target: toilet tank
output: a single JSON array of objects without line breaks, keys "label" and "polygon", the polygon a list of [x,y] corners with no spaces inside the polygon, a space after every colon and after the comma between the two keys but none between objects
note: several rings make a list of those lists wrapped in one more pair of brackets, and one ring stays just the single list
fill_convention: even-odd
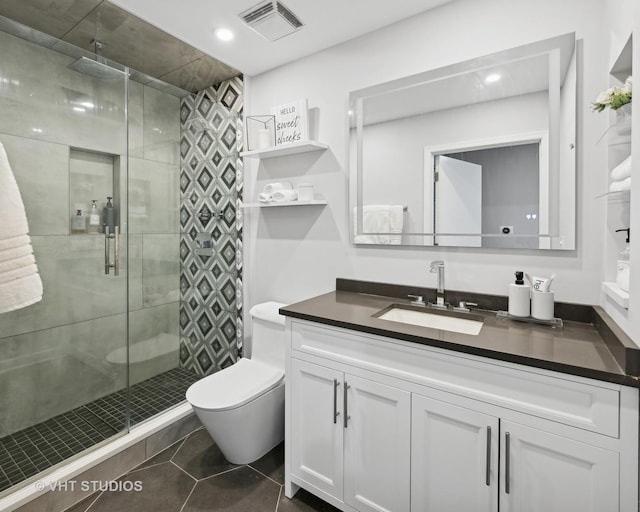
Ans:
[{"label": "toilet tank", "polygon": [[250,310],[250,314],[252,318],[252,346],[251,359],[260,361],[271,364],[284,370],[285,364],[285,317],[279,314],[278,310],[288,304],[273,302],[265,302],[253,306]]}]

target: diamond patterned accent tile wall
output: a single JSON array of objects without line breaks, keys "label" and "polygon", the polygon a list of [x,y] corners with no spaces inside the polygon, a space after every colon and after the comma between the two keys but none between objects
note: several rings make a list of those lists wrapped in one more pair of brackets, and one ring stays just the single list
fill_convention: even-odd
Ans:
[{"label": "diamond patterned accent tile wall", "polygon": [[[236,77],[182,99],[180,114],[182,130],[180,148],[181,161],[180,188],[181,197],[180,218],[181,233],[180,248],[181,269],[180,284],[181,301],[180,316],[180,365],[204,376],[231,365],[241,356],[243,332],[242,315],[242,217],[238,211],[243,189],[243,161],[239,155],[243,148],[243,78]],[[201,232],[211,233],[214,251],[211,257],[197,256],[195,236]]]}]

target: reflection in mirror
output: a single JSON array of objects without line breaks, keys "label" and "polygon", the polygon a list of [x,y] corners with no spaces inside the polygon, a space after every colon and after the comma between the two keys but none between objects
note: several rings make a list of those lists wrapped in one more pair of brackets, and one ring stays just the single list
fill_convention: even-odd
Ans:
[{"label": "reflection in mirror", "polygon": [[574,34],[568,34],[353,92],[350,96],[350,128],[351,201],[353,220],[354,243],[456,246],[496,248],[575,249],[575,152],[577,63]]}]

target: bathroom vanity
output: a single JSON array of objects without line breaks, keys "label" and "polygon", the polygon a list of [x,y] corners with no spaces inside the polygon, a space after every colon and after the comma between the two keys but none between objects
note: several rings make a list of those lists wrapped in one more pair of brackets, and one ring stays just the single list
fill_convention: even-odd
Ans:
[{"label": "bathroom vanity", "polygon": [[477,336],[385,320],[375,316],[393,304],[407,303],[401,286],[393,296],[377,295],[378,289],[339,279],[336,291],[280,309],[287,316],[286,419],[286,493],[290,498],[300,486],[344,511],[523,511],[638,511],[638,378],[628,372],[638,355],[620,339],[621,349],[612,347],[611,335],[596,323],[565,321],[562,329],[498,319],[495,312],[475,311],[483,324]]}]

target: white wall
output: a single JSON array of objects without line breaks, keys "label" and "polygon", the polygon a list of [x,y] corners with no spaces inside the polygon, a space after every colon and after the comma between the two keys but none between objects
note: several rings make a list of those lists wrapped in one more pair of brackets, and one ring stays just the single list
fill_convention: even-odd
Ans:
[{"label": "white wall", "polygon": [[[598,169],[605,165],[605,150],[595,145],[605,124],[589,110],[589,102],[606,84],[603,15],[603,0],[460,0],[255,77],[247,77],[247,115],[269,112],[271,106],[304,97],[319,111],[317,139],[330,145],[326,152],[262,161],[246,161],[245,198],[252,199],[267,181],[284,179],[313,182],[330,203],[323,210],[315,207],[245,210],[245,303],[249,305],[269,298],[291,303],[334,289],[336,277],[435,287],[435,275],[428,272],[428,260],[445,259],[447,288],[506,295],[514,270],[525,270],[537,275],[557,274],[554,286],[558,301],[595,304],[600,302],[604,205],[593,198],[603,187]],[[584,96],[578,110],[582,123],[579,151],[577,250],[567,252],[458,248],[424,248],[356,247],[349,241],[347,116],[348,94],[352,90],[573,31],[584,40]]]}]

